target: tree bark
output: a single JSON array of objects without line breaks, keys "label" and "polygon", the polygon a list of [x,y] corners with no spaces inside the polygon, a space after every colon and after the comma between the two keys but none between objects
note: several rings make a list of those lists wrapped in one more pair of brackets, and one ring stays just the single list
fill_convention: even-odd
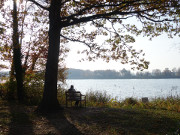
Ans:
[{"label": "tree bark", "polygon": [[13,0],[13,58],[15,73],[15,75],[17,83],[17,96],[19,101],[22,102],[23,102],[24,97],[23,82],[23,74],[22,70],[21,53],[21,48],[19,42],[18,24],[17,13],[17,9],[16,0]]},{"label": "tree bark", "polygon": [[49,41],[48,56],[46,66],[45,78],[45,82],[44,89],[43,98],[38,108],[38,111],[43,112],[52,112],[57,110],[61,108],[57,99],[57,79],[58,67],[58,63],[60,44],[60,34],[61,30],[60,19],[60,0],[52,0],[51,2],[51,6],[49,12],[50,25],[49,26]]}]

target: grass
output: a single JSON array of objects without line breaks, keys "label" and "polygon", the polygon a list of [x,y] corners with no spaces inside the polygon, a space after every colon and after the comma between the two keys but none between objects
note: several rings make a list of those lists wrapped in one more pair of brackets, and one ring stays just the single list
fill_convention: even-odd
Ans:
[{"label": "grass", "polygon": [[[113,106],[118,101],[107,100],[108,103],[103,103],[105,106],[100,105],[99,108],[96,103],[95,106],[89,106],[86,108],[65,108],[63,111],[52,114],[45,115],[41,115],[34,113],[36,106],[27,106],[19,104],[15,102],[9,102],[4,100],[0,100],[0,135],[6,135],[10,134],[17,135],[62,135],[60,134],[67,135],[71,134],[78,135],[84,134],[85,135],[142,135],[140,134],[149,135],[176,135],[180,134],[178,130],[180,130],[180,113],[176,110],[172,110],[164,109],[164,107],[160,107],[156,106],[156,108],[150,106],[154,105],[148,105],[148,107],[141,107],[140,102],[134,99],[127,99],[123,103],[118,102],[118,105]],[[157,104],[162,102],[159,98],[156,102],[154,101],[147,104]],[[170,102],[174,104],[171,98]],[[110,108],[110,104],[112,104]]]},{"label": "grass", "polygon": [[149,109],[166,110],[171,111],[180,112],[180,98],[179,96],[173,97],[172,96],[165,98],[157,98],[153,99],[150,101],[146,103],[144,103],[140,100],[138,100],[134,98],[127,98],[123,101],[118,101],[117,99],[111,98],[108,94],[107,96],[106,92],[91,91],[87,93],[86,92],[87,100],[87,105],[92,107],[102,107],[119,108],[124,108],[128,109],[132,108],[137,109]]}]

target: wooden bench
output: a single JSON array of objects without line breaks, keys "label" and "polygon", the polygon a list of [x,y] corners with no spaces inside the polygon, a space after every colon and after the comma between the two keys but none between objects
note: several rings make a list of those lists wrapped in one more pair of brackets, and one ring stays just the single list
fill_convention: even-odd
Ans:
[{"label": "wooden bench", "polygon": [[86,96],[81,94],[81,92],[77,91],[73,92],[67,91],[65,92],[66,96],[66,107],[68,107],[68,101],[70,101],[71,103],[71,108],[72,106],[72,102],[74,101],[79,101],[80,107],[82,107],[82,102],[84,102],[84,106],[86,107]]}]

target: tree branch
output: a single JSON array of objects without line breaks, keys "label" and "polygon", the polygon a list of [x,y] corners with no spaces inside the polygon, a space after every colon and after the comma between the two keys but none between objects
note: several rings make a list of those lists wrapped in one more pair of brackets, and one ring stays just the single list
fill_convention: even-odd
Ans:
[{"label": "tree branch", "polygon": [[153,19],[144,15],[143,15],[139,13],[138,14],[139,16],[153,22],[159,22],[170,21],[174,21],[175,20],[166,19],[168,18],[160,20],[159,18],[159,20]]},{"label": "tree branch", "polygon": [[83,41],[76,39],[72,39],[65,36],[61,34],[60,35],[60,36],[70,41],[77,42],[84,44],[89,47],[90,51],[94,53],[95,55],[96,53],[92,50],[92,46],[88,43],[87,43],[84,41]]},{"label": "tree branch", "polygon": [[45,7],[36,1],[34,0],[26,0],[31,2],[43,9],[49,11],[49,7]]},{"label": "tree branch", "polygon": [[[99,8],[112,7],[119,7],[119,8],[116,10],[120,10],[128,5],[125,4],[134,4],[132,3],[137,2],[137,0],[129,2],[123,2],[116,4],[104,4],[104,3],[99,5],[97,4],[89,5],[91,4],[87,5],[85,5],[87,6],[76,13],[71,15],[72,16],[64,17],[60,18],[63,20],[69,20],[73,19],[78,16],[81,15],[83,15],[83,12],[85,12],[94,8]],[[80,2],[78,2],[74,0],[73,0],[74,2],[78,3]],[[81,3],[80,5],[82,5]],[[120,8],[119,6],[121,6]]]},{"label": "tree branch", "polygon": [[[157,7],[155,6],[150,6],[150,8],[146,8],[147,5],[158,4],[162,4],[157,2],[159,1],[149,2],[148,2],[140,0],[135,0],[133,1],[128,1],[115,3],[108,3],[108,4],[103,2],[103,4],[94,4],[87,6],[84,8],[71,15],[66,17],[62,17],[61,19],[64,24],[64,27],[69,27],[67,26],[75,25],[79,23],[83,23],[94,20],[103,18],[107,19],[114,18],[110,16],[117,15],[127,15],[140,14],[141,16],[142,17],[147,19],[150,21],[157,22],[170,21],[174,21],[172,20],[167,19],[161,20],[157,20],[150,18],[152,17],[145,16],[142,14],[147,14],[152,11],[161,8],[174,8],[174,6],[161,5]],[[110,7],[110,6],[114,7],[114,11],[111,11],[108,13],[97,14],[89,16],[85,16],[84,13],[94,8],[103,8]],[[133,7],[137,7],[142,5],[143,6],[145,7],[140,9],[138,8],[134,8]],[[82,6],[82,4],[74,0],[76,3]],[[123,10],[125,8],[127,9],[124,10],[126,11],[122,12],[122,8]],[[122,19],[124,18],[120,18],[116,18],[113,19]],[[127,7],[132,7],[133,8],[130,8],[126,8]],[[178,7],[180,6],[175,6]],[[124,19],[126,19],[125,17]]]}]

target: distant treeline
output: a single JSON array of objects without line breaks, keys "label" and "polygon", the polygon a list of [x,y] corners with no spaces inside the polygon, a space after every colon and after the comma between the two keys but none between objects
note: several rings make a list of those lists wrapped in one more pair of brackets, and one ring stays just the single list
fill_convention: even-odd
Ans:
[{"label": "distant treeline", "polygon": [[[147,72],[149,71],[144,72],[144,71],[134,73],[129,70],[123,69],[119,71],[111,70],[98,70],[92,71],[88,70],[74,69],[72,69],[71,68],[66,71],[68,72],[67,79],[158,79],[175,78],[180,78],[180,68],[177,69],[175,68],[171,70],[167,68],[161,71],[160,69],[155,69],[151,71],[153,72]],[[7,77],[9,76],[9,72],[2,72],[4,71],[0,72],[0,77]]]},{"label": "distant treeline", "polygon": [[151,72],[142,72],[132,73],[131,71],[124,69],[120,70],[119,72],[114,70],[99,70],[93,71],[87,70],[73,69],[69,69],[68,72],[68,79],[158,79],[175,78],[180,78],[180,68],[177,69],[175,68],[171,70],[170,70],[167,68],[166,67],[163,71],[156,69]]}]

